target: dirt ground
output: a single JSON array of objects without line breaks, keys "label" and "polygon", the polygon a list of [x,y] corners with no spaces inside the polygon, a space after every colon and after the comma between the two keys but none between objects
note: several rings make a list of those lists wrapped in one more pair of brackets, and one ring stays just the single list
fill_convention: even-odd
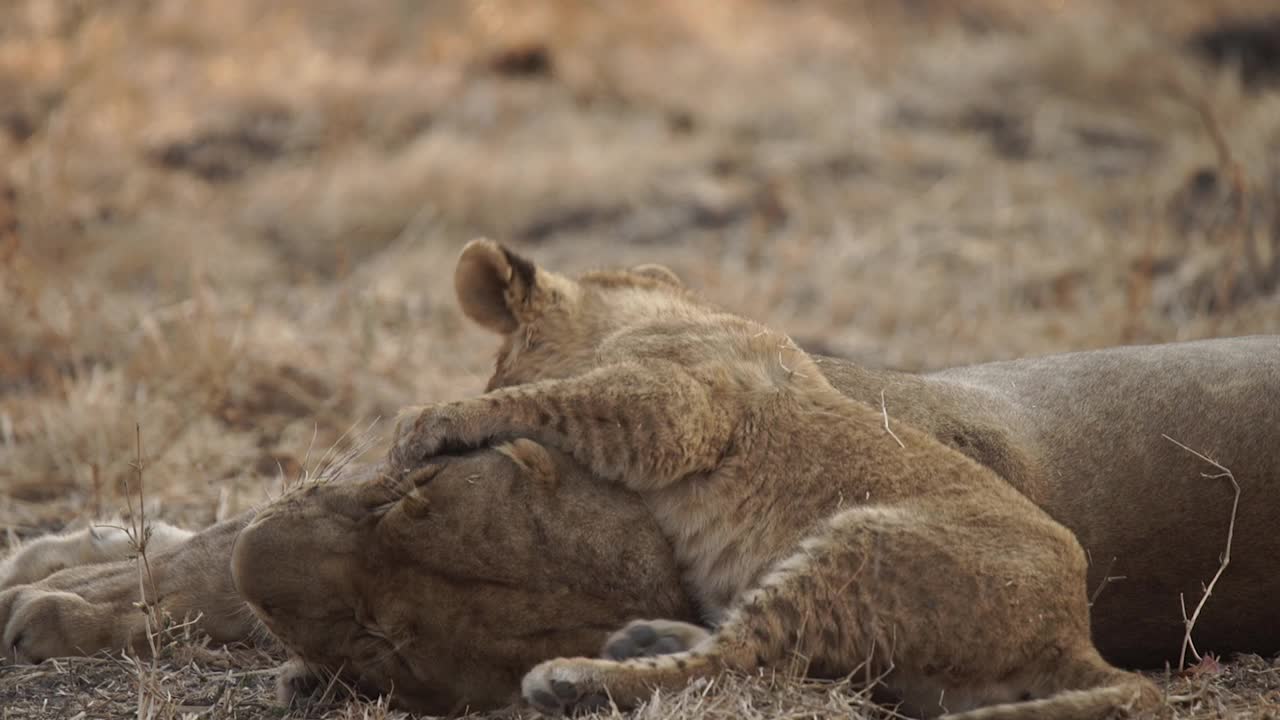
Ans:
[{"label": "dirt ground", "polygon": [[[874,365],[914,370],[1119,344],[1280,331],[1280,21],[1267,0],[858,0],[551,1],[489,0],[365,4],[344,0],[10,0],[0,5],[0,518],[12,541],[123,510],[137,429],[145,453],[148,514],[196,528],[261,503],[347,434],[410,403],[456,398],[481,390],[496,343],[454,308],[451,263],[464,241],[488,234],[560,269],[661,261],[716,301],[789,331],[802,346]],[[213,648],[182,638],[155,664],[99,658],[0,670],[0,718],[384,717],[378,701],[328,700],[288,711],[272,701],[269,651]],[[873,711],[847,686],[738,680],[656,699],[636,717],[845,717]],[[1177,717],[1280,717],[1280,664],[1245,657],[1168,680]]]}]

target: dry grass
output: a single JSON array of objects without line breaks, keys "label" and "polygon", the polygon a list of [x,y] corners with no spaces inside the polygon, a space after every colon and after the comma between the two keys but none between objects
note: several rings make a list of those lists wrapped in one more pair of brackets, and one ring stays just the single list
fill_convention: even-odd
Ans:
[{"label": "dry grass", "polygon": [[[510,0],[365,5],[343,0],[121,0],[113,2],[10,0],[0,10],[0,349],[0,524],[25,537],[123,507],[138,422],[147,451],[148,515],[195,527],[259,503],[301,470],[308,447],[328,447],[353,424],[392,415],[401,404],[457,397],[480,389],[494,343],[453,308],[450,265],[460,244],[480,233],[510,241],[559,268],[660,260],[719,302],[789,330],[802,345],[872,364],[917,369],[1116,344],[1280,331],[1280,96],[1193,58],[1185,37],[1222,17],[1257,17],[1266,0],[862,2],[520,3]],[[136,717],[139,708],[129,669],[104,659],[0,671],[2,717]],[[156,717],[253,717],[273,714],[259,660],[232,652],[167,660]],[[664,698],[639,716],[849,716],[848,690],[736,683],[730,692]],[[1276,700],[1276,667],[1250,658],[1225,667],[1182,713],[1208,717],[1249,706],[1263,716]],[[335,717],[380,717],[386,709],[359,703],[312,710]]]}]

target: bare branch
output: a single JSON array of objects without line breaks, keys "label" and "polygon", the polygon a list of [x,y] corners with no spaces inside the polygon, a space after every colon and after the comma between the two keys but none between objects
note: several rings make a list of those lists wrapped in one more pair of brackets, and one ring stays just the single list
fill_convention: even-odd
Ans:
[{"label": "bare branch", "polygon": [[1180,596],[1185,632],[1179,659],[1179,673],[1185,669],[1185,660],[1188,649],[1198,662],[1201,658],[1194,645],[1191,636],[1196,622],[1219,579],[1229,564],[1240,495],[1240,487],[1232,472],[1227,468],[1203,454],[1194,450],[1164,433],[1164,438],[1184,450],[1216,468],[1219,472],[1214,474],[1201,473],[1201,477],[1207,479],[1229,479],[1234,491],[1234,495],[1225,548],[1220,560],[1220,565],[1204,589],[1202,596],[1188,619],[1185,604]]},{"label": "bare branch", "polygon": [[1089,599],[1089,607],[1093,606],[1105,587],[1112,582],[1127,579],[1127,576],[1121,575],[1115,576],[1109,575],[1117,559],[1114,555],[1109,562],[1102,580]]}]

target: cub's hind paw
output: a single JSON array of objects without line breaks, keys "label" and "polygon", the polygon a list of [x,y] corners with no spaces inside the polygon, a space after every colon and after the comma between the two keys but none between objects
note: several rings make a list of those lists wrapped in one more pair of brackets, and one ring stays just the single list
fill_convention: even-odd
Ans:
[{"label": "cub's hind paw", "polygon": [[607,640],[601,653],[602,658],[618,661],[634,658],[673,654],[690,650],[710,636],[706,629],[688,623],[665,620],[637,620],[615,633]]},{"label": "cub's hind paw", "polygon": [[522,696],[533,708],[546,715],[556,716],[599,711],[612,707],[608,696],[595,680],[593,672],[581,661],[559,659],[542,663],[531,670],[524,678],[522,684]]}]

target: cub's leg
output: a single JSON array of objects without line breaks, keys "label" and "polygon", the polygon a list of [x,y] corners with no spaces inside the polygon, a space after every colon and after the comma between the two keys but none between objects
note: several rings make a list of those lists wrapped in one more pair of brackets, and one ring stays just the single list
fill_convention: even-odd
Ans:
[{"label": "cub's leg", "polygon": [[670,362],[649,361],[605,366],[575,378],[537,382],[494,391],[476,398],[421,408],[398,423],[389,457],[392,467],[404,472],[419,465],[427,458],[451,450],[475,447],[525,437],[568,453],[602,479],[619,482],[636,491],[654,490],[695,472],[710,472],[720,461],[735,429],[732,394],[716,393],[682,367]]},{"label": "cub's leg", "polygon": [[[654,689],[679,690],[692,680],[729,671],[749,672],[761,667],[815,677],[877,676],[909,712],[927,715],[974,710],[974,717],[1107,717],[1116,710],[1142,710],[1159,704],[1159,692],[1147,680],[1109,666],[1095,651],[1089,638],[1083,555],[1050,527],[981,511],[960,514],[958,522],[936,521],[918,508],[865,507],[843,511],[737,600],[716,632],[685,652],[617,661],[606,659],[557,659],[537,665],[522,681],[523,698],[545,713],[600,706],[606,697],[627,708],[647,699]],[[1018,537],[1018,548],[994,541],[1001,537]],[[949,511],[965,499],[948,497]]]},{"label": "cub's leg", "polygon": [[[715,676],[727,671],[747,672],[766,666],[804,670],[797,662],[801,650],[835,620],[815,615],[817,594],[814,579],[804,574],[804,561],[799,554],[770,574],[761,586],[745,594],[714,634],[683,623],[662,620],[633,622],[610,638],[603,651],[607,659],[556,659],[537,665],[522,681],[522,696],[542,713],[557,714],[606,707],[609,698],[620,707],[629,708],[648,698],[654,689],[677,690],[695,679]],[[852,646],[871,646],[858,628],[851,626],[842,639]],[[696,641],[669,654],[662,650]]]}]

